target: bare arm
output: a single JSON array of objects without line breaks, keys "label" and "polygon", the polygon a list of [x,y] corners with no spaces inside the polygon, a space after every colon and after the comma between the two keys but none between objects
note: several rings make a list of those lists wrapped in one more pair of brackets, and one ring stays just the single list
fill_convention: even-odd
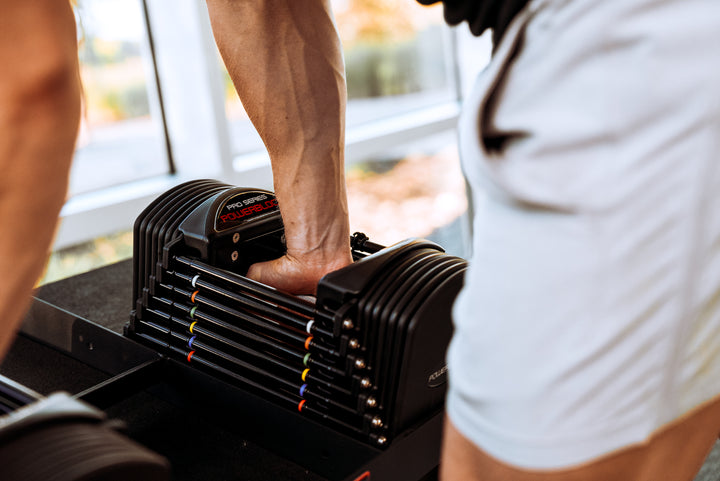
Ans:
[{"label": "bare arm", "polygon": [[347,205],[344,177],[344,140],[346,95],[343,59],[328,0],[207,0],[216,41],[244,106],[265,144],[271,157],[275,188],[285,225],[288,252],[286,256],[278,260],[251,266],[248,276],[294,293],[313,293],[320,277],[351,262]]},{"label": "bare arm", "polygon": [[0,292],[0,307],[3,311],[0,323],[0,358],[4,355],[27,308],[32,288],[42,272],[56,227],[59,212],[65,200],[68,174],[80,115],[80,93],[78,73],[75,22],[68,2],[61,0],[14,1],[0,0],[0,70],[0,170],[2,177],[0,184],[0,274],[3,280],[3,288]]}]

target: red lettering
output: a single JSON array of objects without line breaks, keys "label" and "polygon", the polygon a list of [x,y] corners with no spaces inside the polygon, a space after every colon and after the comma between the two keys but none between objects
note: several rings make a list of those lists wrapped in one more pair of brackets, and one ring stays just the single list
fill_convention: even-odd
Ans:
[{"label": "red lettering", "polygon": [[[261,203],[253,204],[241,209],[230,212],[219,217],[222,223],[236,221],[248,215],[277,207],[278,203],[276,199],[271,199]],[[233,207],[238,205],[233,203]],[[231,206],[225,206],[229,208]]]}]

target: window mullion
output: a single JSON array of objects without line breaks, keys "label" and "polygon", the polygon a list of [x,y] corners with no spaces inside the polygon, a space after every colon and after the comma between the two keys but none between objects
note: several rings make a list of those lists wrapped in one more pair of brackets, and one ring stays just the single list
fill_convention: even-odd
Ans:
[{"label": "window mullion", "polygon": [[182,178],[221,177],[229,150],[223,112],[218,112],[218,106],[215,100],[217,86],[211,73],[214,61],[207,45],[208,38],[207,13],[203,3],[193,0],[173,0],[171,9],[167,0],[146,0],[149,20],[152,29],[159,80],[163,94],[167,128],[173,152],[173,158],[178,176]]}]

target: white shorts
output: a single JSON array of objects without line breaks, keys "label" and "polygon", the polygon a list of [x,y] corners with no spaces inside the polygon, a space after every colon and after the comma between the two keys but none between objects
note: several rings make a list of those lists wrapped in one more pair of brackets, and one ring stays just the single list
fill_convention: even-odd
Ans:
[{"label": "white shorts", "polygon": [[450,382],[447,411],[456,429],[489,454],[509,464],[532,470],[571,467],[643,441],[663,426],[720,394],[720,3],[716,0],[535,0],[514,20],[465,106],[460,128],[462,165],[475,194],[473,258],[454,311],[455,333],[448,355]]}]

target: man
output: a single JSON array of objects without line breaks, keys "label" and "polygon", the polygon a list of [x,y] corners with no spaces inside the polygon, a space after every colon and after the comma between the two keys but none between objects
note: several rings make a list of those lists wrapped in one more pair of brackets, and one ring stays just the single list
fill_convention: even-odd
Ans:
[{"label": "man", "polygon": [[[621,480],[691,479],[720,430],[720,225],[718,147],[720,96],[717,58],[719,6],[712,0],[533,0],[509,16],[493,16],[505,9],[464,8],[461,20],[489,14],[487,26],[502,29],[495,56],[468,102],[461,124],[463,160],[472,185],[489,193],[475,220],[474,259],[455,311],[456,335],[449,354],[451,380],[441,473],[443,479],[534,480]],[[299,293],[311,293],[322,274],[350,263],[343,163],[345,89],[341,53],[327,0],[208,0],[215,35],[236,87],[271,156],[276,189],[286,226],[288,253],[284,258],[252,267],[251,277]],[[10,134],[0,140],[0,157],[6,172],[0,211],[6,226],[0,248],[7,285],[2,297],[7,327],[0,336],[3,350],[17,325],[28,292],[41,267],[62,199],[77,121],[78,94],[72,23],[65,2],[4,2],[0,58],[10,69],[0,77],[0,123]]]},{"label": "man", "polygon": [[691,480],[720,431],[720,307],[715,300],[720,293],[720,64],[707,46],[720,46],[720,8],[715,2],[662,0],[605,1],[567,0],[532,0],[515,15],[496,45],[494,58],[466,103],[460,127],[463,168],[474,191],[487,193],[476,212],[472,264],[454,311],[456,333],[449,352],[450,391],[442,471],[446,479],[579,480]]},{"label": "man", "polygon": [[[720,6],[712,0],[537,0],[521,2],[447,0],[445,5],[449,20],[468,20],[478,34],[487,27],[496,28],[496,54],[466,105],[460,129],[463,163],[475,192],[487,192],[475,220],[474,258],[455,311],[456,335],[449,351],[450,387],[441,474],[444,480],[691,480],[720,431],[720,223],[720,147],[720,66],[716,53],[720,43]],[[294,292],[310,293],[323,273],[349,263],[345,194],[342,179],[344,94],[342,60],[327,0],[267,0],[260,2],[208,0],[216,39],[243,102],[269,150],[288,237],[288,256],[252,267],[249,276]]]}]

